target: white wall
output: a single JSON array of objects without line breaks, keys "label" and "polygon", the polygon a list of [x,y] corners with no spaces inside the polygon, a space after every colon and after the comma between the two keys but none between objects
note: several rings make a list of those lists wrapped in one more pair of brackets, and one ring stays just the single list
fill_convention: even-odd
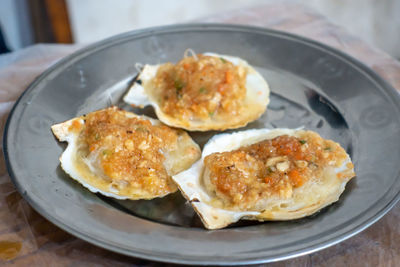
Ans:
[{"label": "white wall", "polygon": [[[90,43],[123,32],[140,28],[184,22],[232,9],[262,4],[268,0],[137,0],[67,0],[67,4],[73,33],[75,41],[79,43]],[[400,58],[400,0],[292,0],[299,1],[316,9],[335,23],[342,26],[355,35],[360,37],[369,43],[384,50],[395,57]],[[0,0],[0,22],[9,47],[14,50],[24,47],[33,43],[32,31],[27,4],[27,0]]]},{"label": "white wall", "polygon": [[84,0],[67,0],[67,2],[73,34],[76,42],[85,43],[96,41],[126,31],[142,28],[183,22],[193,20],[199,17],[205,16],[223,11],[229,9],[255,5],[264,2],[260,0],[157,0]]},{"label": "white wall", "polygon": [[[160,0],[67,0],[75,41],[81,43],[87,43],[99,40],[125,31],[152,26],[178,23],[193,20],[197,18],[232,9],[265,3],[266,0]],[[351,32],[373,45],[379,47],[394,56],[400,59],[400,0],[293,0],[308,5],[328,17],[331,21],[344,27]]]}]

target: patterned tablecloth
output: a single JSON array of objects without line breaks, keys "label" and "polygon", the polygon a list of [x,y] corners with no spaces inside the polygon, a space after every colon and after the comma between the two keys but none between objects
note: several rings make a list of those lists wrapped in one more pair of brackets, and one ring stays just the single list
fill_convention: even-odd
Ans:
[{"label": "patterned tablecloth", "polygon": [[[24,201],[11,182],[6,170],[2,152],[0,164],[0,265],[35,266],[104,266],[159,265],[156,263],[124,256],[99,248],[68,234],[43,218]],[[336,48],[358,59],[377,72],[398,90],[400,90],[400,64],[389,56],[348,33],[346,30],[332,24],[324,17],[302,5],[289,1],[268,0],[265,5],[233,11],[197,20],[197,22],[218,22],[261,26],[305,36]],[[339,244],[319,252],[289,260],[272,264],[274,266],[399,266],[400,256],[400,205],[396,205],[386,216],[363,232]],[[1,131],[3,132],[5,122],[11,108],[18,97],[31,82],[42,72],[61,58],[80,48],[78,45],[36,45],[19,51],[0,56],[0,105]]]}]

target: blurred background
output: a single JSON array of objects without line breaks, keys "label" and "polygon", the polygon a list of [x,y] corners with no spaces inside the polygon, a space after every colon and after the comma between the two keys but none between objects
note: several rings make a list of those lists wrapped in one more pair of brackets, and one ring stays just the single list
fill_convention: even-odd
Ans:
[{"label": "blurred background", "polygon": [[[4,52],[17,50],[36,43],[79,43],[86,44],[103,39],[122,32],[154,26],[188,22],[229,10],[264,4],[270,0],[197,0],[191,1],[177,0],[160,1],[156,0],[48,0],[0,0],[0,22],[3,38],[0,38],[0,50]],[[400,0],[309,0],[305,1],[295,0],[285,0],[295,2],[300,2],[316,10],[334,23],[343,27],[347,30],[370,44],[383,50],[395,58],[400,59]]]}]

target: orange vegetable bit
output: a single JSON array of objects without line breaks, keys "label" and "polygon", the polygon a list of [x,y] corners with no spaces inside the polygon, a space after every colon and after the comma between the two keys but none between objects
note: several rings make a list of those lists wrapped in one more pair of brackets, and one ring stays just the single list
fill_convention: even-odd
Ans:
[{"label": "orange vegetable bit", "polygon": [[80,121],[76,119],[76,120],[73,121],[69,128],[69,130],[78,132],[81,128],[82,125]]},{"label": "orange vegetable bit", "polygon": [[226,83],[230,84],[231,82],[232,84],[233,79],[233,75],[231,71],[226,71],[225,76]]},{"label": "orange vegetable bit", "polygon": [[301,152],[297,152],[294,156],[295,159],[298,160],[303,160],[304,158],[303,154]]},{"label": "orange vegetable bit", "polygon": [[264,178],[265,183],[269,184],[269,185],[273,184],[274,179],[271,177],[268,176]]},{"label": "orange vegetable bit", "polygon": [[305,181],[298,170],[291,170],[288,174],[289,177],[294,186],[295,187],[299,187],[303,185]]},{"label": "orange vegetable bit", "polygon": [[217,91],[222,95],[225,95],[226,91],[225,93],[225,88],[224,84],[219,84],[218,87]]}]

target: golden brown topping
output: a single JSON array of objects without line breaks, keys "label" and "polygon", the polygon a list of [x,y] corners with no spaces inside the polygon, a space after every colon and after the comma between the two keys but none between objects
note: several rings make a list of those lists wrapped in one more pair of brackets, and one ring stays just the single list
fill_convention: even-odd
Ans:
[{"label": "golden brown topping", "polygon": [[127,117],[124,112],[113,109],[108,109],[89,114],[85,118],[84,128],[79,138],[83,146],[80,150],[85,158],[94,159],[98,162],[105,176],[104,178],[112,180],[113,184],[120,188],[128,185],[145,190],[154,195],[161,195],[175,190],[175,186],[171,181],[169,174],[163,164],[165,160],[164,154],[176,147],[178,138],[179,132],[163,125],[152,125],[151,121],[135,117]]},{"label": "golden brown topping", "polygon": [[335,142],[323,139],[317,134],[310,132],[302,132],[301,137],[282,135],[270,140],[266,140],[228,152],[210,154],[203,160],[207,171],[207,176],[217,196],[223,199],[227,205],[237,206],[243,209],[253,208],[259,200],[276,195],[282,198],[291,198],[294,189],[301,186],[311,179],[319,177],[327,166],[340,167],[347,158],[346,152]]},{"label": "golden brown topping", "polygon": [[166,63],[160,67],[154,80],[154,87],[158,89],[160,97],[161,107],[164,113],[186,120],[201,119],[205,119],[222,114],[229,115],[236,115],[241,111],[242,105],[246,95],[246,72],[244,68],[239,66],[234,66],[232,63],[221,58],[208,56],[199,55],[197,60],[193,57],[187,57],[181,60],[175,66],[171,63]]},{"label": "golden brown topping", "polygon": [[82,124],[80,120],[78,118],[77,120],[73,120],[69,128],[69,130],[76,133],[80,131],[82,126]]}]

